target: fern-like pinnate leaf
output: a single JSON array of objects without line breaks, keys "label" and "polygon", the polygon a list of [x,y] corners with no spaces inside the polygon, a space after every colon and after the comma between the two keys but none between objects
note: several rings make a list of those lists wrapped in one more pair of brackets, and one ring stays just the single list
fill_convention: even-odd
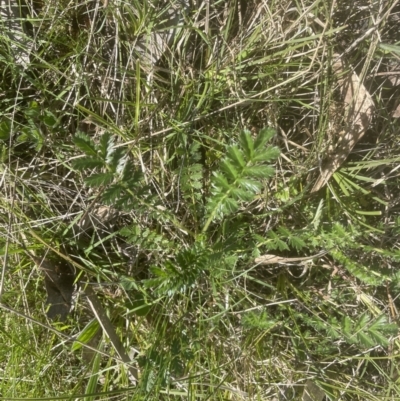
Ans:
[{"label": "fern-like pinnate leaf", "polygon": [[94,142],[85,134],[80,132],[74,137],[73,141],[76,146],[88,156],[97,157],[97,151]]},{"label": "fern-like pinnate leaf", "polygon": [[274,173],[274,168],[267,164],[275,160],[279,155],[279,150],[275,147],[266,147],[268,141],[274,135],[275,131],[271,129],[260,130],[260,132],[254,141],[249,131],[243,131],[239,137],[239,146],[235,145],[229,147],[226,153],[226,157],[221,161],[219,171],[214,173],[212,180],[212,194],[208,200],[207,205],[207,220],[203,228],[203,233],[207,230],[212,221],[217,220],[221,220],[223,217],[236,212],[241,205],[246,202],[251,202],[256,194],[260,192],[263,184],[259,181],[270,178]]},{"label": "fern-like pinnate leaf", "polygon": [[[84,180],[87,185],[94,188],[103,187],[102,201],[106,204],[113,205],[117,207],[126,208],[133,207],[133,203],[138,203],[138,198],[143,193],[142,174],[134,166],[130,160],[129,156],[123,148],[116,148],[113,136],[107,132],[102,135],[97,144],[84,133],[78,133],[73,140],[75,144],[85,154],[72,162],[74,168],[87,174]],[[140,200],[146,199],[146,196],[142,196]],[[92,170],[89,172],[84,170]]]},{"label": "fern-like pinnate leaf", "polygon": [[180,251],[176,256],[174,261],[170,260],[165,261],[162,268],[155,266],[149,268],[155,277],[151,279],[145,280],[144,285],[147,288],[154,287],[155,292],[159,295],[164,296],[162,295],[172,296],[177,293],[185,293],[189,288],[193,288],[200,277],[209,264],[210,258],[211,256],[208,250],[202,248],[200,244],[199,244],[191,249]]},{"label": "fern-like pinnate leaf", "polygon": [[111,135],[107,132],[105,132],[101,137],[99,143],[98,149],[100,154],[100,157],[105,160],[107,160],[113,152],[114,150],[114,141]]},{"label": "fern-like pinnate leaf", "polygon": [[108,172],[104,173],[94,174],[86,178],[85,177],[85,182],[88,186],[95,187],[105,186],[109,184],[113,181],[114,176],[111,172]]},{"label": "fern-like pinnate leaf", "polygon": [[342,331],[348,344],[357,344],[366,348],[372,347],[377,345],[386,346],[389,344],[389,339],[392,335],[396,335],[398,331],[398,325],[388,323],[387,316],[382,315],[373,320],[369,314],[365,313],[359,317],[357,321],[353,323],[351,319],[346,315],[342,320]]},{"label": "fern-like pinnate leaf", "polygon": [[85,169],[91,169],[100,168],[104,166],[104,162],[101,160],[94,158],[80,158],[82,159],[77,159],[72,162],[74,168],[81,171]]}]

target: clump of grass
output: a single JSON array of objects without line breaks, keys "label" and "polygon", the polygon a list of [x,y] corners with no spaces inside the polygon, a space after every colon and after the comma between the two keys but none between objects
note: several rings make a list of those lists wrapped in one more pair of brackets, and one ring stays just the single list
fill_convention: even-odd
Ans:
[{"label": "clump of grass", "polygon": [[[3,397],[47,397],[84,395],[87,399],[155,399],[172,398],[253,399],[302,398],[311,381],[330,399],[378,399],[397,396],[397,363],[394,355],[399,277],[394,268],[399,261],[398,242],[399,220],[396,216],[398,147],[394,136],[398,123],[388,111],[391,101],[378,74],[389,71],[394,53],[381,51],[376,38],[393,45],[394,2],[381,9],[340,1],[332,5],[307,2],[303,4],[229,1],[186,6],[172,25],[174,33],[168,37],[169,5],[152,2],[43,2],[29,4],[29,34],[35,45],[28,68],[21,68],[8,45],[1,52],[0,154],[2,159],[1,236],[3,267],[1,305],[9,313],[1,314],[2,368],[7,379],[2,386]],[[43,283],[22,244],[44,257],[63,257],[80,266],[81,281],[97,283],[96,290],[116,330],[142,373],[138,385],[133,387],[126,367],[118,361],[106,336],[97,337],[83,298],[66,324],[45,323]],[[343,53],[353,71],[361,75],[377,106],[374,124],[327,186],[315,195],[309,191],[342,123],[344,106],[337,89],[338,80],[331,68],[334,53]],[[327,255],[306,263],[257,266],[254,259],[268,253],[288,257],[315,255],[325,248]],[[170,38],[156,62],[143,55],[143,49],[160,34]],[[81,358],[76,336],[98,350],[93,360]]]}]

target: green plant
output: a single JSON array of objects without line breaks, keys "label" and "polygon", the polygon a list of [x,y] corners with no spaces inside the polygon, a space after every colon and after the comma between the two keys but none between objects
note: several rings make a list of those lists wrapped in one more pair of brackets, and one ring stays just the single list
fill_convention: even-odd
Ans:
[{"label": "green plant", "polygon": [[[4,267],[0,283],[1,307],[9,312],[0,314],[2,396],[7,399],[23,398],[152,399],[304,399],[312,381],[331,399],[354,400],[393,399],[400,394],[396,380],[399,364],[394,354],[399,282],[398,155],[398,122],[394,116],[398,89],[392,70],[398,39],[395,0],[367,8],[362,0],[327,2],[272,2],[224,0],[216,2],[82,1],[75,5],[67,1],[30,1],[26,15],[14,19],[25,25],[26,43],[4,18],[0,50],[0,160],[1,178],[0,251]],[[133,388],[123,365],[109,351],[107,335],[101,338],[92,364],[82,361],[76,339],[90,341],[99,326],[80,296],[67,325],[52,325],[43,312],[46,296],[41,275],[26,256],[22,243],[46,259],[52,250],[86,270],[80,285],[92,285],[141,374],[139,384]],[[345,123],[347,106],[340,83],[348,77],[359,81],[374,103],[374,117],[367,132],[319,193],[309,193],[334,145],[350,134]],[[271,252],[279,263],[259,266],[254,259]],[[30,42],[30,62],[22,67],[18,55],[26,50]],[[338,53],[346,66],[340,75],[334,67]],[[102,208],[112,212],[109,220],[96,212]],[[83,220],[96,223],[84,230]]]}]

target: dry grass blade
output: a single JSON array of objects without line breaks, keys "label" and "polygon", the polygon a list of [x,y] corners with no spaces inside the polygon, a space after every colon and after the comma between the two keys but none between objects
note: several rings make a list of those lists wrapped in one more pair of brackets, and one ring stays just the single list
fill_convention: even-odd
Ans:
[{"label": "dry grass blade", "polygon": [[342,96],[344,100],[345,108],[345,130],[334,152],[325,161],[322,167],[320,176],[312,188],[311,192],[316,192],[324,186],[337,169],[341,166],[356,144],[363,136],[370,125],[372,120],[374,108],[374,103],[370,94],[355,72],[345,72],[345,66],[342,59],[336,54],[334,56],[338,60],[333,64],[334,72],[338,78]]},{"label": "dry grass blade", "polygon": [[302,401],[321,401],[325,398],[325,394],[313,381],[309,380],[307,380],[306,384],[302,398]]},{"label": "dry grass blade", "polygon": [[319,257],[326,254],[327,252],[328,251],[323,251],[317,254],[305,257],[292,258],[282,257],[275,255],[271,254],[267,254],[259,257],[255,259],[255,263],[263,265],[278,264],[288,264],[306,261]]},{"label": "dry grass blade", "polygon": [[100,325],[109,338],[115,350],[124,363],[126,363],[132,376],[132,381],[137,384],[138,378],[138,372],[136,368],[131,365],[131,361],[122,344],[115,330],[104,309],[96,295],[90,286],[88,285],[85,290],[88,300],[93,312],[97,319]]},{"label": "dry grass blade", "polygon": [[27,7],[16,0],[0,0],[0,20],[6,29],[5,30],[6,35],[9,37],[12,49],[14,53],[15,62],[25,68],[30,64],[30,51],[33,45],[32,41],[24,32],[23,27],[21,22],[24,17],[23,14],[27,13]]}]

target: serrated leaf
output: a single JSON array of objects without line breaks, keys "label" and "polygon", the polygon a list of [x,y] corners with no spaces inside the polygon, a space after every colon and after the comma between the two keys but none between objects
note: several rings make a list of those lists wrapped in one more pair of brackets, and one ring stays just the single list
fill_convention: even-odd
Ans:
[{"label": "serrated leaf", "polygon": [[276,132],[274,129],[270,128],[265,128],[260,130],[254,142],[254,148],[255,150],[259,150],[265,147],[266,143],[274,136]]},{"label": "serrated leaf", "polygon": [[383,315],[378,316],[374,321],[369,327],[369,330],[380,330],[384,328],[387,325],[388,321],[386,315],[382,314]]},{"label": "serrated leaf", "polygon": [[97,319],[94,319],[90,322],[89,322],[78,336],[77,339],[79,342],[75,341],[72,345],[71,350],[74,351],[78,350],[83,347],[81,343],[88,344],[91,339],[96,335],[100,327],[99,323]]},{"label": "serrated leaf", "polygon": [[275,241],[277,246],[280,251],[287,250],[289,250],[289,248],[287,244],[283,241],[279,239],[276,239]]},{"label": "serrated leaf", "polygon": [[371,347],[377,344],[375,344],[375,343],[368,335],[361,331],[362,332],[357,333],[357,338],[359,342],[363,345],[367,347]]},{"label": "serrated leaf", "polygon": [[281,240],[280,239],[273,231],[269,231],[268,234],[268,236],[271,240],[266,244],[268,248],[268,249],[273,250],[278,249],[282,251],[285,250],[289,250],[289,248],[285,242]]},{"label": "serrated leaf", "polygon": [[238,174],[238,173],[234,166],[227,160],[223,160],[220,165],[221,166],[221,170],[226,174],[227,178],[233,181],[237,178]]},{"label": "serrated leaf", "polygon": [[232,162],[235,165],[241,170],[246,164],[243,158],[243,156],[241,152],[238,148],[237,146],[232,146],[228,148],[228,152],[227,153],[229,158]]},{"label": "serrated leaf", "polygon": [[222,175],[214,172],[213,183],[216,188],[219,188],[225,190],[225,191],[229,191],[231,187],[228,182],[226,178]]},{"label": "serrated leaf", "polygon": [[[122,227],[119,231],[120,234],[125,237],[131,237],[132,235],[132,227],[128,226],[124,226],[126,227]],[[136,233],[135,234],[136,236]]]},{"label": "serrated leaf", "polygon": [[156,276],[160,278],[167,278],[168,276],[167,272],[157,266],[151,266],[150,269],[151,273],[152,273]]},{"label": "serrated leaf", "polygon": [[389,339],[381,333],[377,331],[368,331],[368,333],[373,340],[374,340],[376,344],[383,346],[388,346],[389,344]]},{"label": "serrated leaf", "polygon": [[76,159],[72,161],[72,167],[76,169],[81,171],[87,168],[91,168],[91,169],[104,166],[104,162],[101,161],[94,158],[79,158],[81,159]]},{"label": "serrated leaf", "polygon": [[397,335],[399,328],[397,324],[395,323],[389,323],[391,324],[386,324],[382,331],[387,334],[393,335]]},{"label": "serrated leaf", "polygon": [[131,160],[129,159],[125,162],[124,168],[121,176],[121,180],[128,183],[129,181],[134,182],[138,182],[142,179],[143,175],[141,171],[136,170]]},{"label": "serrated leaf", "polygon": [[370,316],[368,314],[364,313],[365,314],[362,314],[357,322],[355,327],[355,331],[357,332],[361,330],[365,330],[366,327],[370,320]]},{"label": "serrated leaf", "polygon": [[148,288],[153,288],[159,286],[161,281],[160,278],[156,278],[152,279],[147,279],[143,281],[143,287],[147,289]]},{"label": "serrated leaf", "polygon": [[341,337],[339,331],[335,328],[333,326],[329,326],[327,329],[327,333],[329,337],[333,339],[337,339]]},{"label": "serrated leaf", "polygon": [[104,173],[94,174],[89,177],[85,178],[85,183],[89,186],[94,187],[98,187],[107,185],[111,183],[112,182],[114,177],[113,173],[106,172],[108,173]]},{"label": "serrated leaf", "polygon": [[111,147],[113,148],[108,149],[108,152],[106,162],[108,164],[112,171],[116,172],[121,161],[121,160],[125,159],[125,152],[122,148],[115,149],[115,147]]},{"label": "serrated leaf", "polygon": [[254,194],[259,192],[262,186],[262,185],[260,182],[245,178],[241,178],[243,179],[238,180],[238,184],[239,184],[245,188],[247,190]]},{"label": "serrated leaf", "polygon": [[123,175],[123,173],[128,162],[128,158],[126,154],[125,156],[121,158],[118,162],[116,169],[117,174],[119,174]]},{"label": "serrated leaf", "polygon": [[291,232],[285,227],[283,226],[279,226],[277,230],[280,235],[283,236],[287,237],[291,236]]},{"label": "serrated leaf", "polygon": [[254,156],[252,160],[254,162],[270,162],[276,159],[280,155],[280,151],[278,148],[274,147],[270,147],[266,149],[261,149],[258,151],[256,151]]},{"label": "serrated leaf", "polygon": [[244,190],[240,188],[232,188],[230,191],[230,195],[234,198],[243,201],[250,201],[252,200],[254,196],[252,192],[249,192]]},{"label": "serrated leaf", "polygon": [[119,199],[124,190],[124,187],[119,184],[113,184],[115,185],[110,185],[104,192],[102,196],[102,199],[104,203],[108,205],[112,205],[118,199]]},{"label": "serrated leaf", "polygon": [[234,199],[230,198],[225,198],[225,199],[222,205],[223,210],[220,210],[224,213],[227,214],[236,212],[238,209],[238,204]]},{"label": "serrated leaf", "polygon": [[103,160],[106,160],[109,154],[112,150],[114,143],[114,142],[109,132],[105,132],[101,137],[99,143],[99,147],[100,155]]},{"label": "serrated leaf", "polygon": [[272,167],[267,165],[257,165],[253,166],[246,166],[243,173],[250,177],[257,178],[265,179],[269,178],[273,176],[276,170]]},{"label": "serrated leaf", "polygon": [[246,156],[247,160],[251,160],[253,156],[254,150],[254,145],[253,140],[249,131],[245,130],[240,133],[239,138],[242,149],[243,149]]},{"label": "serrated leaf", "polygon": [[191,189],[202,189],[203,185],[202,181],[202,175],[194,174],[190,175],[192,176],[183,176],[182,183],[184,185],[189,185]]},{"label": "serrated leaf", "polygon": [[347,316],[344,316],[342,320],[342,329],[345,335],[351,337],[352,335],[352,323],[351,319]]},{"label": "serrated leaf", "polygon": [[132,210],[134,204],[134,200],[130,194],[126,194],[126,195],[120,197],[116,203],[116,206],[128,211]]},{"label": "serrated leaf", "polygon": [[299,251],[304,248],[306,247],[306,243],[300,238],[295,236],[290,236],[289,239],[289,243],[292,247],[296,248],[297,251]]},{"label": "serrated leaf", "polygon": [[78,133],[73,139],[74,144],[82,151],[87,155],[89,156],[93,156],[97,157],[97,152],[94,144],[92,140],[86,135],[82,133]]}]

